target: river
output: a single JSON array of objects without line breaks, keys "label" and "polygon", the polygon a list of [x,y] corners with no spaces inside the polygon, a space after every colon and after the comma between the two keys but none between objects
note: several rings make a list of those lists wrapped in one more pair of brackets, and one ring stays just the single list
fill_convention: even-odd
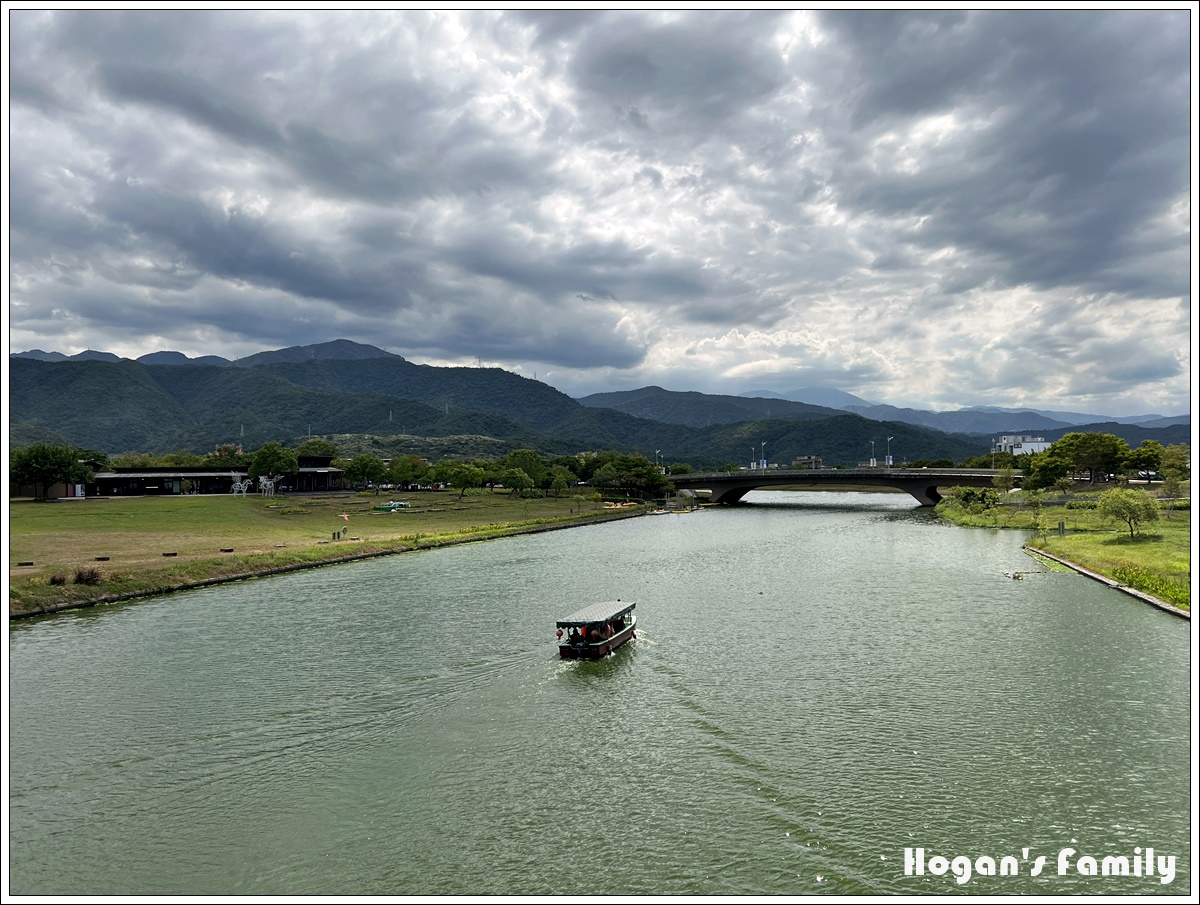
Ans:
[{"label": "river", "polygon": [[[945,526],[905,495],[755,492],[744,506],[651,517],[378,559],[12,623],[10,629],[10,882],[13,895],[575,894],[1183,893],[1191,890],[1189,623],[1072,573],[1046,572],[1021,551],[1022,534]],[[637,600],[638,638],[601,663],[558,660],[553,621],[593,600]],[[1116,871],[1120,856],[1138,876],[1087,876],[1088,856]],[[1007,875],[988,876],[989,858]]]}]

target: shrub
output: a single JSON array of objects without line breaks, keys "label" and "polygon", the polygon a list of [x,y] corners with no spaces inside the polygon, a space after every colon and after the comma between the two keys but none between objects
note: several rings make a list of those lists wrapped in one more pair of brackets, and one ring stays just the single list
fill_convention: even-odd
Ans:
[{"label": "shrub", "polygon": [[1190,587],[1185,583],[1158,576],[1138,567],[1129,564],[1112,568],[1112,577],[1122,584],[1144,592],[1165,601],[1190,609]]},{"label": "shrub", "polygon": [[950,489],[949,496],[952,501],[965,510],[978,514],[993,508],[999,504],[999,495],[996,490],[988,488],[977,488],[957,486]]},{"label": "shrub", "polygon": [[76,568],[74,579],[74,584],[81,584],[92,585],[100,583],[102,577],[99,569],[94,567],[81,567]]},{"label": "shrub", "polygon": [[64,585],[67,583],[67,579],[66,575],[56,574],[50,577],[49,584],[53,586]]}]

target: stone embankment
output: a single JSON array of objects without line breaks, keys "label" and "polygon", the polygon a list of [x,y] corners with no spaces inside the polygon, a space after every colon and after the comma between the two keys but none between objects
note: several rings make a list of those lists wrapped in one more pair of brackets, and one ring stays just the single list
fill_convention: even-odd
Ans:
[{"label": "stone embankment", "polygon": [[1136,589],[1121,584],[1115,580],[1094,572],[1063,558],[1047,552],[1031,545],[1026,545],[1025,549],[1038,555],[1059,563],[1083,575],[1173,614],[1190,620],[1190,611],[1182,609]]}]

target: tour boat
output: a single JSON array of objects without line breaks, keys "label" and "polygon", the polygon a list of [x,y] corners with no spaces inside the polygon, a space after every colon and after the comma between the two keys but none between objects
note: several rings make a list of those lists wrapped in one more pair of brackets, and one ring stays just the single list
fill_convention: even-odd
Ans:
[{"label": "tour boat", "polygon": [[560,657],[570,659],[598,659],[609,654],[618,647],[636,636],[635,628],[636,618],[634,614],[635,604],[618,601],[594,603],[556,623]]}]

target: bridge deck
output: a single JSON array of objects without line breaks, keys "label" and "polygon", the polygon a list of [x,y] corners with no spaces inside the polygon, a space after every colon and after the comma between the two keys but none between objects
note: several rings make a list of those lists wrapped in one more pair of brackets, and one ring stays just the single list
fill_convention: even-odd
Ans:
[{"label": "bridge deck", "polygon": [[[735,503],[747,493],[756,488],[784,485],[848,485],[889,486],[909,493],[923,506],[933,506],[942,498],[937,487],[958,486],[993,486],[995,477],[1002,471],[993,469],[951,469],[859,468],[843,469],[826,468],[818,469],[780,470],[774,469],[673,476],[672,480],[678,489],[711,490],[713,503]],[[1013,478],[1019,484],[1019,476]]]}]

